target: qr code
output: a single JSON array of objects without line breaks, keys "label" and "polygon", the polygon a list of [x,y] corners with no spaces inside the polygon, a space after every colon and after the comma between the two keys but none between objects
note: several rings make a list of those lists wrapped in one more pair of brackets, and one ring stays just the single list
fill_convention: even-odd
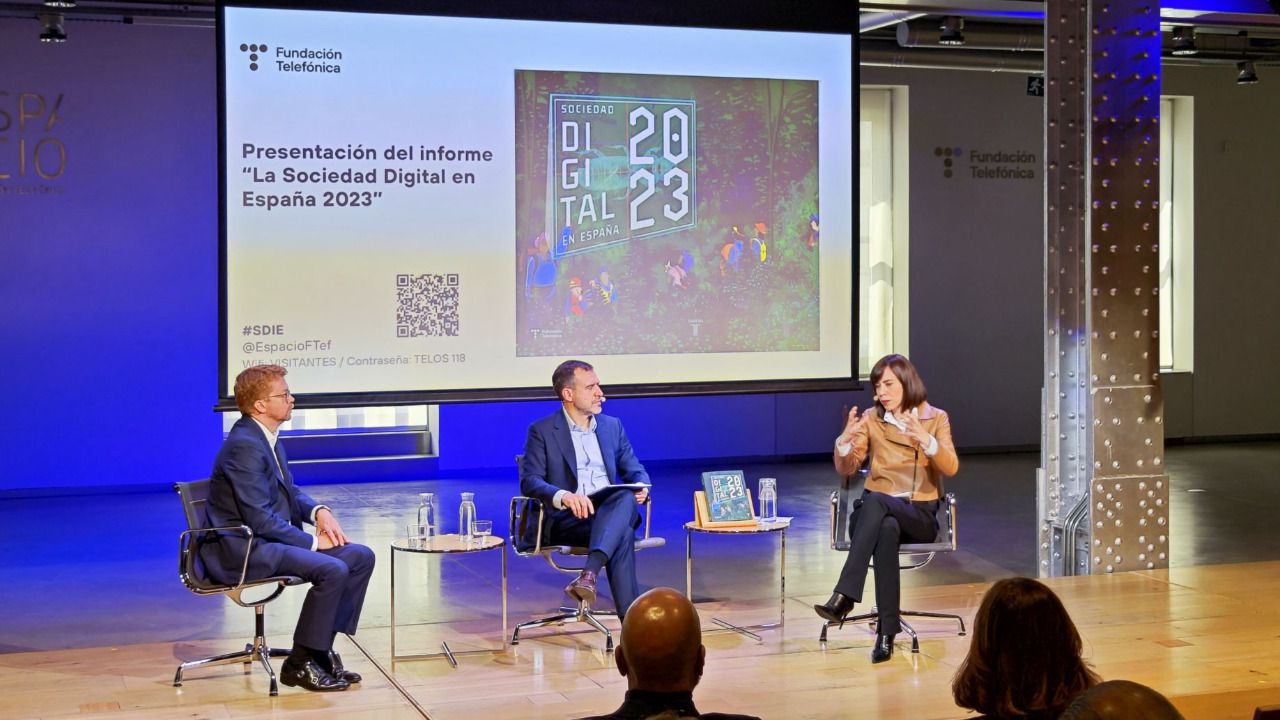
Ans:
[{"label": "qr code", "polygon": [[459,297],[460,281],[458,273],[446,274],[397,274],[396,279],[397,299],[396,324],[397,337],[459,336]]}]

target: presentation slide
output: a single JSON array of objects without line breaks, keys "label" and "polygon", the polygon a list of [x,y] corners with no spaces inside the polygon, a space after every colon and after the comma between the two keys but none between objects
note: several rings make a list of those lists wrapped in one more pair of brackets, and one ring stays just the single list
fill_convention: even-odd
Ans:
[{"label": "presentation slide", "polygon": [[546,387],[556,363],[571,356],[596,363],[605,384],[633,386],[850,379],[855,336],[853,35],[423,16],[226,6],[223,10],[225,397],[241,368],[266,361],[289,367],[291,386],[307,394],[494,392]]}]

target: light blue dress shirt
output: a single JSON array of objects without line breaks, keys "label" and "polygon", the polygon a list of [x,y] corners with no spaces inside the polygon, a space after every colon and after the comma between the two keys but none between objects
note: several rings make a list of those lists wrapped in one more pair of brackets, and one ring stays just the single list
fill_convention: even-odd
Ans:
[{"label": "light blue dress shirt", "polygon": [[[581,429],[572,419],[566,410],[564,412],[575,451],[575,462],[578,483],[576,491],[578,494],[589,495],[611,484],[609,479],[596,433],[597,422],[594,416],[590,418],[587,429]],[[569,491],[561,490],[553,497],[553,505],[558,508],[563,508],[563,496]]]}]

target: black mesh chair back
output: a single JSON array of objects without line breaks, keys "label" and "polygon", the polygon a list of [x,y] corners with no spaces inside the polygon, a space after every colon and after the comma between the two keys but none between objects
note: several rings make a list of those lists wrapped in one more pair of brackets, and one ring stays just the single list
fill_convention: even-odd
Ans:
[{"label": "black mesh chair back", "polygon": [[[199,595],[223,595],[242,607],[253,608],[255,612],[255,635],[252,642],[246,644],[244,650],[180,663],[175,674],[174,687],[182,686],[183,671],[189,668],[241,663],[248,668],[256,659],[270,675],[269,693],[272,697],[278,694],[277,678],[268,658],[288,656],[290,650],[269,648],[265,639],[265,605],[279,596],[287,586],[301,584],[303,579],[293,576],[279,576],[247,580],[247,571],[254,538],[251,530],[245,526],[209,528],[207,507],[210,490],[209,479],[173,484],[182,504],[187,527],[179,537],[179,578],[192,593]],[[201,551],[217,540],[217,533],[237,534],[248,539],[245,555],[239,562],[241,570],[236,584],[220,583],[210,578]],[[271,585],[276,586],[260,599],[246,599],[242,593]]]},{"label": "black mesh chair back", "polygon": [[210,533],[193,532],[203,530],[209,527],[206,507],[209,493],[209,480],[175,483],[174,488],[178,493],[182,502],[188,531],[193,531],[181,548],[179,560],[180,564],[179,570],[180,578],[190,591],[199,594],[214,594],[224,592],[228,587],[210,580],[200,549],[213,540]]}]

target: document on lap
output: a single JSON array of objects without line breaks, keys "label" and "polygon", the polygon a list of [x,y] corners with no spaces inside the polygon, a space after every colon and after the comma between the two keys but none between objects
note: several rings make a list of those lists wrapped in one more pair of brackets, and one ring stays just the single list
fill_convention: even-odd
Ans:
[{"label": "document on lap", "polygon": [[617,484],[611,484],[592,493],[588,496],[595,504],[609,496],[613,493],[622,490],[638,491],[652,488],[651,484],[647,483],[621,483]]}]

